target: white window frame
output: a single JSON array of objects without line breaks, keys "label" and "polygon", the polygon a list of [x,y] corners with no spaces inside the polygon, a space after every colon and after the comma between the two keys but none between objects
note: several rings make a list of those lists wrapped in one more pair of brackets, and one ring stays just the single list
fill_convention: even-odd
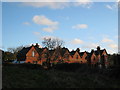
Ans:
[{"label": "white window frame", "polygon": [[32,51],[32,57],[35,57],[35,51]]}]

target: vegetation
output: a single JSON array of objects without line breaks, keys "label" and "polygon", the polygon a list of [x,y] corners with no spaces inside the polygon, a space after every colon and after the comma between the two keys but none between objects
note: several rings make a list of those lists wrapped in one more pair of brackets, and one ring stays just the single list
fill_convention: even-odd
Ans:
[{"label": "vegetation", "polygon": [[54,49],[58,47],[62,47],[64,43],[64,41],[60,39],[56,38],[43,38],[43,41],[42,42],[43,46],[48,48],[49,49]]},{"label": "vegetation", "polygon": [[22,46],[18,46],[20,47],[12,48],[8,48],[7,51],[2,51],[2,60],[3,64],[5,62],[11,62],[13,60],[17,59],[17,55],[19,51],[24,47]]},{"label": "vegetation", "polygon": [[[11,64],[3,63],[2,72],[2,82],[3,88],[120,88],[120,66],[120,59],[119,61],[120,55],[118,54],[114,54],[112,55],[108,55],[108,60],[110,64],[108,69],[100,69],[96,67],[95,68],[91,68],[89,65],[85,64],[70,64],[64,63],[65,64],[60,64],[52,65],[54,66],[47,69],[45,69],[39,65],[31,64]],[[2,58],[3,62],[8,62],[14,59],[16,59],[16,56],[20,49],[18,51],[10,49],[8,51],[4,52],[2,52]],[[47,54],[50,58],[50,54],[48,52]],[[48,65],[49,63],[49,57],[48,59]],[[59,51],[59,47],[57,48]],[[57,45],[59,46],[59,44]]]},{"label": "vegetation", "polygon": [[53,67],[54,68],[49,68],[49,70],[43,69],[40,65],[26,64],[5,64],[4,63],[2,72],[3,80],[3,84],[2,82],[3,88],[3,89],[6,88],[120,88],[120,74],[118,68],[101,69],[95,68],[90,68],[89,66],[82,64],[58,64]]}]

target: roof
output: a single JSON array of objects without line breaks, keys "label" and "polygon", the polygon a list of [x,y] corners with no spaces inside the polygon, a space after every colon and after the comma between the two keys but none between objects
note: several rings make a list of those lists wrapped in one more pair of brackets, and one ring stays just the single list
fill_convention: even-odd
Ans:
[{"label": "roof", "polygon": [[66,48],[62,48],[60,54],[61,52],[62,57],[64,55],[67,50],[68,52],[70,51]]},{"label": "roof", "polygon": [[82,56],[83,56],[85,52],[80,52],[79,55]]},{"label": "roof", "polygon": [[34,47],[38,53],[40,55],[43,50],[44,50],[44,48],[40,48],[36,46],[34,46]]},{"label": "roof", "polygon": [[98,51],[97,50],[93,51],[90,52],[92,53],[88,53],[87,51],[87,56],[90,57],[91,57],[93,53],[96,55],[100,55],[98,54],[102,55],[103,51],[105,51],[107,53],[105,49]]},{"label": "roof", "polygon": [[74,55],[76,51],[71,51],[70,54],[73,55]]},{"label": "roof", "polygon": [[[105,50],[105,49],[98,51],[96,51],[98,50],[94,51],[95,55],[100,55],[98,54],[102,55],[102,54]],[[107,53],[107,52],[106,51],[106,53]]]},{"label": "roof", "polygon": [[97,51],[94,51],[95,56],[96,55],[99,55],[101,53]]},{"label": "roof", "polygon": [[27,53],[31,48],[31,46],[26,48],[25,47],[20,51],[19,51],[17,56],[25,56]]}]

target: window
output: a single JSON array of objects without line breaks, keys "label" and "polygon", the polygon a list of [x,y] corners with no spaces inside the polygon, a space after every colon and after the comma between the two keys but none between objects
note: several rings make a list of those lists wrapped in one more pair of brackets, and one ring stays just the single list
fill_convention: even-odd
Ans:
[{"label": "window", "polygon": [[76,55],[76,59],[78,59],[78,55]]},{"label": "window", "polygon": [[33,50],[32,52],[32,57],[34,57],[35,56],[35,52]]}]

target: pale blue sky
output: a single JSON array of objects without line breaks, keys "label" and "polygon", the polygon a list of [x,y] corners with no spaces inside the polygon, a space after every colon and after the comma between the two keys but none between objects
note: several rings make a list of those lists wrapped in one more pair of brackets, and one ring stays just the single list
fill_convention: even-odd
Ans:
[{"label": "pale blue sky", "polygon": [[[72,49],[76,49],[77,47],[81,49],[81,51],[90,51],[93,47],[93,49],[98,45],[102,46],[100,47],[102,48],[106,48],[109,53],[117,52],[118,34],[118,16],[117,7],[115,3],[105,2],[99,3],[101,2],[96,2],[85,5],[79,4],[78,6],[74,3],[64,3],[66,4],[61,3],[53,4],[53,7],[51,3],[44,4],[46,3],[19,3],[9,2],[7,3],[3,2],[2,5],[2,27],[3,33],[2,31],[3,39],[3,47],[1,47],[5,50],[10,47],[16,47],[22,45],[28,45],[32,43],[39,43],[41,46],[42,39],[40,38],[47,37],[56,37],[61,39],[65,41],[65,46],[69,48],[70,50]],[[43,29],[46,28],[48,29]]]}]

